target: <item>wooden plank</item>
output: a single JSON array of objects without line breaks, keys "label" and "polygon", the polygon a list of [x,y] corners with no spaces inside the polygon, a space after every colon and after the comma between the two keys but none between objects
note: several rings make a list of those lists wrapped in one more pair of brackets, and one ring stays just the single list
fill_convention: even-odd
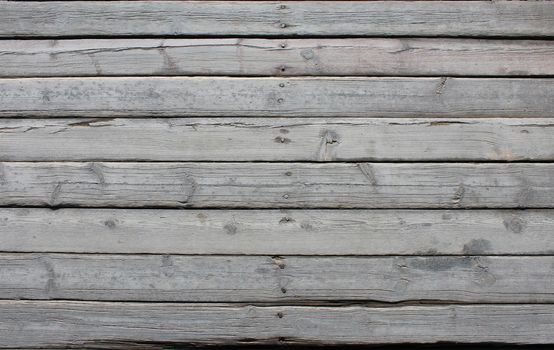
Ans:
[{"label": "wooden plank", "polygon": [[170,207],[227,208],[467,208],[554,208],[554,163],[490,163],[482,164],[460,163],[332,163],[325,164],[295,163],[87,163],[0,163],[0,206]]},{"label": "wooden plank", "polygon": [[2,208],[0,212],[0,251],[7,252],[123,253],[174,254],[348,255],[429,255],[504,254],[519,255],[554,254],[554,211],[549,210],[204,210],[78,209]]},{"label": "wooden plank", "polygon": [[482,118],[435,118],[429,119],[375,118],[219,118],[95,119],[68,118],[64,119],[0,119],[0,160],[5,161],[181,161],[430,161],[510,161],[527,160],[554,161],[554,129],[552,119]]},{"label": "wooden plank", "polygon": [[251,343],[358,344],[456,342],[473,343],[482,342],[525,343],[537,344],[554,342],[554,305],[486,305],[412,306],[377,308],[360,306],[338,307],[275,306],[271,307],[216,304],[185,304],[80,302],[62,301],[39,302],[33,301],[0,301],[0,336],[3,340],[1,347],[50,346],[64,346],[109,345],[113,343],[140,342],[219,344],[225,345]]},{"label": "wooden plank", "polygon": [[202,75],[299,76],[303,75],[330,76],[386,75],[391,76],[511,76],[554,75],[554,45],[552,41],[451,39],[378,38],[314,39],[223,39],[95,39],[73,40],[0,40],[0,77],[62,76]]},{"label": "wooden plank", "polygon": [[501,79],[479,78],[404,78],[400,77],[380,78],[351,77],[343,78],[249,78],[205,77],[105,77],[101,78],[44,78],[0,79],[0,117],[13,116],[23,117],[36,116],[86,116],[91,117],[126,116],[264,116],[423,117],[551,117],[554,113],[554,79],[522,79],[511,78]]},{"label": "wooden plank", "polygon": [[554,35],[554,6],[548,2],[468,1],[393,1],[343,1],[332,2],[310,1],[211,1],[207,3],[202,1],[132,1],[88,2],[84,1],[31,3],[27,2],[5,2],[0,2],[0,37],[36,36],[131,36],[135,35],[158,36],[198,35],[211,36],[231,35],[250,36],[396,36],[507,36],[512,37],[527,36],[549,37]]},{"label": "wooden plank", "polygon": [[417,300],[501,303],[553,303],[552,279],[554,272],[554,256],[530,257],[459,257],[443,256],[421,257],[314,257],[210,256],[134,255],[0,254],[0,299],[68,299],[72,300],[206,302],[249,302],[343,300],[394,302]]}]

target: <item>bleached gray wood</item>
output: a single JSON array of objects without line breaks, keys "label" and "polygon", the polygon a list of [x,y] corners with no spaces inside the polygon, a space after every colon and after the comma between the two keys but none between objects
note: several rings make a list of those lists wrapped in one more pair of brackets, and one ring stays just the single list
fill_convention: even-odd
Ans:
[{"label": "bleached gray wood", "polygon": [[246,302],[338,300],[351,300],[393,302],[420,300],[499,303],[552,303],[554,299],[552,280],[554,272],[554,257],[460,257],[442,256],[418,257],[323,257],[209,256],[132,255],[0,254],[0,299],[60,299],[117,301]]},{"label": "bleached gray wood", "polygon": [[48,163],[0,162],[0,206],[21,206],[162,207],[234,208],[417,208],[554,208],[554,163],[490,163],[482,164],[460,163],[333,163],[326,164],[292,163],[105,163],[98,162],[79,163]]},{"label": "bleached gray wood", "polygon": [[0,37],[31,36],[121,36],[144,35],[164,36],[179,35],[216,35],[313,36],[391,36],[395,35],[444,36],[554,36],[554,7],[548,1],[528,2],[512,1],[393,1],[338,1],[334,2],[308,1],[208,1],[132,1],[88,2],[84,1],[60,2],[0,2]]},{"label": "bleached gray wood", "polygon": [[123,253],[177,254],[318,255],[428,255],[504,254],[519,255],[554,254],[554,210],[203,210],[79,209],[1,208],[0,213],[0,251],[7,252]]},{"label": "bleached gray wood", "polygon": [[337,307],[281,306],[266,307],[219,304],[181,304],[85,302],[69,301],[0,301],[0,337],[4,340],[0,347],[59,346],[109,345],[113,343],[166,342],[213,344],[276,343],[347,344],[371,344],[411,342],[430,343],[442,341],[471,343],[482,342],[525,343],[541,344],[554,342],[554,305],[462,305],[440,306],[411,306],[378,308],[359,306]]},{"label": "bleached gray wood", "polygon": [[265,116],[421,117],[552,117],[554,113],[554,79],[426,78],[405,78],[401,77],[379,78],[352,77],[342,78],[253,78],[201,77],[114,77],[92,78],[44,78],[0,79],[0,117],[13,116],[70,116],[89,117],[134,116]]},{"label": "bleached gray wood", "polygon": [[223,39],[94,39],[72,40],[10,40],[0,41],[0,77],[64,76],[205,75],[297,76],[302,75],[351,76],[366,75],[413,76],[515,76],[554,75],[554,45],[553,41],[450,39],[410,39],[354,38],[338,39]]},{"label": "bleached gray wood", "polygon": [[492,119],[432,118],[406,119],[398,118],[207,118],[99,119],[95,118],[39,119],[0,119],[0,161],[81,161],[85,160],[126,161],[379,161],[476,161],[554,160],[554,124],[550,118],[537,119],[497,118]]}]

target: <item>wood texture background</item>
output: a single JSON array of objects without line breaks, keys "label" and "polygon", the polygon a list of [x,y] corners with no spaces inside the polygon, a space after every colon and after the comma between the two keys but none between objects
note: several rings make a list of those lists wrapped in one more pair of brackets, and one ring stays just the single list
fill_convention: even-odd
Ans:
[{"label": "wood texture background", "polygon": [[174,346],[231,345],[365,345],[443,342],[521,344],[554,344],[554,1],[0,1],[0,348],[137,348],[160,349]]}]

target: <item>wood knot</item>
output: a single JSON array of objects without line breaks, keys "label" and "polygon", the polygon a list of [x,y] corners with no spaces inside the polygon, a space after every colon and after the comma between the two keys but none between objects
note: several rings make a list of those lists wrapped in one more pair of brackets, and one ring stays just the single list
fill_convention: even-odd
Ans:
[{"label": "wood knot", "polygon": [[279,143],[288,144],[292,142],[291,139],[281,136],[277,136],[276,138],[275,136],[274,142]]},{"label": "wood knot", "polygon": [[525,224],[525,223],[521,218],[517,217],[509,217],[511,218],[506,218],[503,222],[504,225],[507,230],[514,233],[518,234],[522,232],[524,228]]},{"label": "wood knot", "polygon": [[109,228],[112,229],[114,229],[116,226],[116,224],[114,220],[110,219],[109,219],[105,221],[104,220],[104,225]]},{"label": "wood knot", "polygon": [[273,258],[272,256],[273,263],[280,269],[284,269],[286,266],[284,258],[283,258],[279,256],[274,256]]},{"label": "wood knot", "polygon": [[223,227],[226,233],[230,235],[234,235],[236,234],[238,230],[237,226],[233,223],[228,223],[230,224],[227,224]]},{"label": "wood knot", "polygon": [[279,222],[281,224],[283,224],[295,222],[295,220],[293,218],[286,216],[282,218],[281,218]]}]

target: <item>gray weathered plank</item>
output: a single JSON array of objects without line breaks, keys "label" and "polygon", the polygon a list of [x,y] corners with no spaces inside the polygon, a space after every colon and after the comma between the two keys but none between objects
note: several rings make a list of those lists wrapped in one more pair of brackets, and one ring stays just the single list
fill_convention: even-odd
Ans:
[{"label": "gray weathered plank", "polygon": [[401,77],[379,78],[354,77],[286,78],[170,77],[111,77],[91,78],[42,78],[0,79],[0,117],[13,116],[86,116],[90,117],[123,116],[300,116],[387,117],[552,117],[554,113],[554,79],[544,79],[506,78],[502,79],[480,78],[405,78]]},{"label": "gray weathered plank", "polygon": [[513,76],[554,75],[554,45],[552,41],[451,39],[376,38],[354,39],[223,39],[94,39],[72,40],[10,40],[0,41],[0,77],[64,76],[122,76],[145,75],[215,75],[288,76],[311,75],[342,76],[375,75],[402,76]]},{"label": "gray weathered plank", "polygon": [[554,163],[488,163],[482,164],[460,163],[267,163],[74,163],[42,163],[0,163],[0,206],[24,206],[157,207],[194,207],[305,208],[554,208]]},{"label": "gray weathered plank", "polygon": [[484,305],[412,306],[377,308],[360,306],[340,307],[276,306],[269,307],[220,304],[184,304],[85,302],[59,301],[0,301],[0,337],[3,341],[0,347],[59,346],[109,345],[113,343],[140,342],[223,344],[265,343],[362,344],[401,343],[407,342],[430,343],[442,341],[471,343],[484,342],[523,343],[554,343],[554,305]]},{"label": "gray weathered plank", "polygon": [[16,2],[2,1],[0,5],[0,37],[34,36],[121,36],[144,35],[162,36],[183,35],[215,35],[314,36],[392,36],[396,35],[437,36],[554,36],[554,7],[550,2],[488,1],[347,1],[328,2],[314,1],[208,1],[132,1],[88,2],[84,1],[60,2]]},{"label": "gray weathered plank", "polygon": [[79,209],[1,208],[0,213],[0,251],[7,252],[123,253],[176,254],[319,255],[430,255],[501,254],[521,255],[554,254],[554,210],[213,210]]},{"label": "gray weathered plank", "polygon": [[187,118],[81,119],[77,118],[57,119],[5,119],[0,119],[0,160],[5,161],[130,161],[378,161],[503,161],[530,160],[549,161],[554,160],[554,123],[548,118],[523,120],[515,118],[488,119],[438,118],[427,119],[379,118]]},{"label": "gray weathered plank", "polygon": [[396,302],[417,300],[501,303],[554,303],[553,277],[554,273],[554,256],[530,257],[463,257],[441,256],[419,257],[315,257],[209,256],[60,254],[0,254],[0,299],[68,299],[73,300],[207,302],[251,302],[341,300]]}]

